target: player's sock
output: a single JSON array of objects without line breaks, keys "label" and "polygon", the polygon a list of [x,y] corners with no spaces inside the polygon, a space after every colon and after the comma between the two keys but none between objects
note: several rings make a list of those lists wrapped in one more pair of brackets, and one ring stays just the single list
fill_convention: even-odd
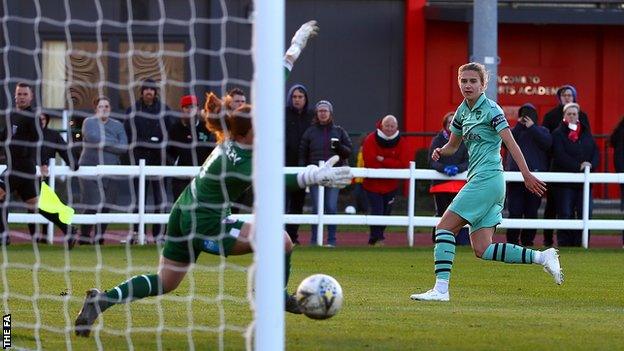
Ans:
[{"label": "player's sock", "polygon": [[482,256],[482,259],[487,260],[501,261],[507,263],[515,263],[530,264],[534,262],[536,250],[529,249],[518,245],[505,243],[491,243],[486,249]]},{"label": "player's sock", "polygon": [[151,296],[162,295],[162,288],[160,278],[157,274],[151,274],[149,275],[139,275],[135,276],[121,284],[105,292],[107,299],[100,304],[103,311],[114,304],[124,303]]},{"label": "player's sock", "polygon": [[[445,281],[447,282],[445,286],[440,285],[436,282],[436,288],[444,289],[448,291],[448,282],[450,278],[450,274],[455,254],[455,245],[456,247],[455,237],[453,233],[449,231],[441,229],[436,229],[435,237],[434,256],[434,264],[436,279],[436,281]],[[445,291],[437,291],[444,293]]]}]

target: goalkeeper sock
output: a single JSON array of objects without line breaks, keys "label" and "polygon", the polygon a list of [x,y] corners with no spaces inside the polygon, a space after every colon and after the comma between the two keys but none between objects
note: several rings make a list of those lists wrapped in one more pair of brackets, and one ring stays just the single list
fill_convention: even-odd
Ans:
[{"label": "goalkeeper sock", "polygon": [[533,263],[534,259],[535,250],[529,249],[518,245],[506,243],[492,243],[486,249],[481,258],[485,260],[501,261],[507,263],[516,263],[529,264]]},{"label": "goalkeeper sock", "polygon": [[434,252],[434,264],[436,280],[443,280],[448,282],[450,278],[450,274],[455,254],[455,247],[456,243],[454,234],[448,230],[436,229]]},{"label": "goalkeeper sock", "polygon": [[102,311],[115,304],[124,303],[135,300],[144,298],[150,296],[162,295],[162,287],[160,277],[156,274],[152,274],[150,275],[139,275],[135,276],[121,284],[105,292],[107,303],[101,305]]}]

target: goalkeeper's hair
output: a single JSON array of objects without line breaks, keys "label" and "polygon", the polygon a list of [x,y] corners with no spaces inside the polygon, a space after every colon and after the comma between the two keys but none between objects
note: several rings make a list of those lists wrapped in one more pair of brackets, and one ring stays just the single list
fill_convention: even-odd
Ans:
[{"label": "goalkeeper's hair", "polygon": [[233,138],[240,137],[244,137],[252,127],[251,111],[252,107],[248,104],[241,106],[234,111],[229,111],[225,105],[224,101],[220,99],[212,91],[206,95],[206,101],[202,112],[204,116],[207,129],[216,135],[217,143],[221,143],[230,136]]},{"label": "goalkeeper's hair", "polygon": [[224,102],[216,96],[213,92],[206,93],[206,99],[202,113],[205,119],[206,128],[216,136],[217,143],[222,143],[226,138],[226,134],[229,129],[228,120],[223,108]]},{"label": "goalkeeper's hair", "polygon": [[252,106],[248,104],[244,104],[229,114],[228,118],[230,127],[230,131],[233,138],[240,137],[245,137],[248,133],[252,127],[252,121],[251,114]]}]

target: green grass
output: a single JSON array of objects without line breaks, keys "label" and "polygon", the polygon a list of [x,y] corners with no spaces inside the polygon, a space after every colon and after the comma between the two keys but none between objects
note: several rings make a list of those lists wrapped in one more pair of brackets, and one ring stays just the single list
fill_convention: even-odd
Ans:
[{"label": "green grass", "polygon": [[[621,250],[595,250],[568,249],[560,251],[567,282],[557,287],[549,276],[536,265],[508,265],[477,260],[467,248],[459,248],[453,273],[450,303],[426,303],[409,301],[410,293],[428,289],[433,285],[431,248],[341,248],[333,249],[298,247],[294,255],[290,291],[306,276],[320,272],[332,275],[342,284],[345,298],[342,311],[331,320],[317,321],[301,316],[286,314],[286,349],[291,350],[607,350],[624,349],[624,334],[620,328],[624,323],[624,256]],[[14,346],[26,348],[92,350],[101,346],[106,349],[127,350],[131,341],[135,350],[187,350],[191,339],[197,350],[244,349],[244,330],[253,317],[246,302],[246,270],[253,256],[221,258],[205,254],[201,256],[193,273],[174,294],[114,307],[105,313],[100,332],[87,339],[74,337],[71,327],[82,302],[84,291],[91,287],[110,288],[133,274],[155,271],[158,255],[155,246],[133,247],[131,261],[135,269],[127,270],[130,257],[123,246],[107,246],[99,253],[92,247],[78,247],[67,256],[60,248],[45,246],[39,250],[39,266],[33,266],[37,256],[30,245],[12,245],[8,249],[6,258],[11,267],[2,270],[2,278],[10,289],[8,306],[2,301],[4,308],[12,313]],[[33,329],[36,318],[35,307],[39,312],[41,328]],[[65,275],[62,269],[67,262],[73,268]],[[225,298],[219,298],[219,281],[225,282],[221,288]],[[39,298],[32,300],[37,281]],[[98,256],[107,269],[98,269]],[[154,331],[160,324],[167,328],[160,333]],[[192,288],[196,298],[187,299]],[[190,332],[191,321],[196,329]]]}]

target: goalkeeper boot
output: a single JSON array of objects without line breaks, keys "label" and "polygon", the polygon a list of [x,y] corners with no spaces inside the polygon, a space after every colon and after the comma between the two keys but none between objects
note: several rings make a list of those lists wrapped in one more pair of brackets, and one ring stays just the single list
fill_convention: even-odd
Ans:
[{"label": "goalkeeper boot", "polygon": [[93,288],[87,291],[85,300],[83,306],[78,315],[75,321],[75,334],[78,336],[88,337],[90,335],[91,327],[98,317],[101,312],[99,301],[102,294],[98,289]]},{"label": "goalkeeper boot", "polygon": [[558,252],[555,248],[551,248],[542,252],[544,259],[543,264],[544,270],[552,276],[556,284],[561,285],[564,280],[564,275],[560,265]]},{"label": "goalkeeper boot", "polygon": [[302,313],[300,309],[295,296],[294,295],[290,295],[286,298],[285,305],[285,311],[291,313],[296,314],[300,314]]},{"label": "goalkeeper boot", "polygon": [[447,302],[450,300],[450,296],[448,291],[445,293],[441,293],[439,292],[435,289],[431,289],[427,291],[427,292],[419,294],[413,294],[409,297],[413,300],[422,301],[434,301]]}]

